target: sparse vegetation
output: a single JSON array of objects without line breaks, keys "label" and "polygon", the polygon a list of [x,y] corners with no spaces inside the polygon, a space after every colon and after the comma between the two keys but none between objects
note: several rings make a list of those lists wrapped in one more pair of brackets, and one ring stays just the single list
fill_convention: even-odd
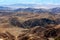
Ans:
[{"label": "sparse vegetation", "polygon": [[17,20],[17,18],[11,18],[10,20],[10,24],[14,26],[20,27],[24,28],[23,27],[22,23]]},{"label": "sparse vegetation", "polygon": [[44,36],[48,38],[49,37],[56,37],[57,35],[57,30],[53,28],[53,29],[46,30],[44,33]]},{"label": "sparse vegetation", "polygon": [[60,36],[59,36],[54,39],[56,40],[60,40]]},{"label": "sparse vegetation", "polygon": [[[55,38],[55,40],[59,39],[59,37],[57,37],[59,35],[59,32],[60,32],[60,28],[59,28],[60,26],[57,26],[60,25],[60,18],[56,17],[56,15],[51,15],[47,13],[46,14],[42,13],[40,14],[40,13],[38,14],[31,13],[31,14],[30,13],[28,14],[28,12],[25,12],[25,15],[24,12],[23,13],[21,13],[21,15],[20,15],[20,12],[16,13],[12,15],[9,15],[9,16],[3,16],[0,19],[2,19],[2,20],[0,20],[1,22],[0,23],[1,28],[0,28],[0,32],[2,32],[2,30],[3,30],[3,32],[5,32],[5,33],[3,33],[2,34],[0,33],[0,37],[4,38],[5,36],[8,36],[6,37],[7,38],[7,40],[15,40],[16,39],[16,40],[47,40],[48,38],[52,37],[52,38]],[[5,31],[8,31],[8,32],[5,32]],[[5,27],[7,27],[6,29]],[[59,29],[58,31],[57,29]],[[3,20],[6,19],[6,20]],[[2,25],[4,25],[2,26]],[[14,16],[14,17],[13,17]],[[4,30],[3,29],[4,29]],[[4,36],[4,37],[3,36]]]}]

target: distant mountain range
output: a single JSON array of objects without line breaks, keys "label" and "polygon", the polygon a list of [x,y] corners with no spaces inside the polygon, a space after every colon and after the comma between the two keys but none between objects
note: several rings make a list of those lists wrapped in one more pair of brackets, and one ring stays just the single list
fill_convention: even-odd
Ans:
[{"label": "distant mountain range", "polygon": [[55,7],[57,8],[47,9],[41,8],[37,9],[33,8],[24,8],[26,9],[22,8],[19,8],[13,11],[18,12],[27,12],[38,13],[52,13],[56,14],[60,13],[60,7]]},{"label": "distant mountain range", "polygon": [[60,13],[60,7],[58,7],[50,9],[51,13]]},{"label": "distant mountain range", "polygon": [[[60,6],[58,5],[54,6],[56,5],[45,5],[41,6],[43,5],[31,4],[14,4],[12,5],[0,6],[0,12],[3,11],[16,12],[26,12],[39,13],[48,13],[46,12],[54,13],[55,14],[60,13]],[[15,9],[15,7],[16,7],[16,8]]]},{"label": "distant mountain range", "polygon": [[13,9],[9,7],[0,6],[0,12],[9,12],[13,11]]},{"label": "distant mountain range", "polygon": [[43,13],[48,12],[47,9],[41,9],[43,8],[38,9],[30,8],[24,8],[26,9],[22,8],[20,8],[13,11],[18,12],[27,12],[38,13]]}]

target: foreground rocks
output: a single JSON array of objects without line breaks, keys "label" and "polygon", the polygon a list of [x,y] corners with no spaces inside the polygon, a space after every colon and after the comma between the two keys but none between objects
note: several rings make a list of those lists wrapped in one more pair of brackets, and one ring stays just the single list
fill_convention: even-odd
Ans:
[{"label": "foreground rocks", "polygon": [[[23,30],[23,32],[22,31],[21,32],[17,30],[19,33],[17,36],[13,35],[14,33],[11,33],[14,32],[13,30],[12,32],[5,31],[5,32],[0,32],[0,39],[2,38],[2,39],[4,39],[4,40],[49,40],[49,39],[56,39],[59,38],[60,35],[59,34],[60,34],[59,32],[60,32],[59,29],[55,29],[55,28],[49,28],[47,29],[48,28],[40,27],[40,26],[36,26],[37,27],[31,28],[29,30]],[[16,32],[15,32],[16,33]]]},{"label": "foreground rocks", "polygon": [[[17,29],[15,29],[11,31],[15,32],[16,34],[19,34],[17,36],[13,35],[14,33],[6,31],[6,32],[3,33],[0,33],[0,38],[3,38],[4,40],[48,40],[52,38],[52,39],[55,39],[60,36],[60,26],[58,25],[59,23],[57,23],[57,21],[54,20],[48,19],[47,18],[41,18],[41,19],[30,19],[23,22],[21,22],[17,18],[12,18],[9,20],[10,25],[14,26],[14,27],[23,28],[16,31],[13,31]],[[23,30],[23,31],[20,31],[20,30],[25,29],[27,28],[28,30]],[[57,27],[57,25],[59,26]],[[11,29],[10,30],[11,30]]]},{"label": "foreground rocks", "polygon": [[8,32],[4,32],[6,33],[0,33],[0,39],[7,40],[15,40],[15,36],[14,36]]},{"label": "foreground rocks", "polygon": [[58,33],[58,29],[53,28],[49,28],[49,29],[38,27],[34,27],[36,28],[32,28],[28,33],[24,34],[21,35],[23,36],[19,35],[18,38],[18,39],[23,40],[52,40],[50,39],[54,40],[56,40],[54,39],[58,37],[58,34],[60,36]]}]

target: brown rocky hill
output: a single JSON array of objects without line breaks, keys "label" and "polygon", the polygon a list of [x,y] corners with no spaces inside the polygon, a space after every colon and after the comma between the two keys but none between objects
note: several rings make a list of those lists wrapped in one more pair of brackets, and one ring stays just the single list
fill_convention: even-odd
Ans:
[{"label": "brown rocky hill", "polygon": [[[59,21],[60,17],[58,14],[54,15],[47,13],[43,14],[45,13],[37,14],[28,13],[30,14],[26,13],[18,13],[8,16],[0,16],[0,39],[9,40],[48,40],[49,38],[53,38],[54,39],[60,36],[60,25],[59,27],[60,23],[60,19]],[[17,14],[18,14],[18,15],[17,16]],[[19,15],[20,14],[22,15]]]}]

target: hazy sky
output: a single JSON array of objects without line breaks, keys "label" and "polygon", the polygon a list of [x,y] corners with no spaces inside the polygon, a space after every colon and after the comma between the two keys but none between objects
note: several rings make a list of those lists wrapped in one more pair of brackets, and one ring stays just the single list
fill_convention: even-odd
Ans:
[{"label": "hazy sky", "polygon": [[19,3],[31,4],[55,4],[60,5],[60,0],[0,0],[0,5],[7,5]]}]

